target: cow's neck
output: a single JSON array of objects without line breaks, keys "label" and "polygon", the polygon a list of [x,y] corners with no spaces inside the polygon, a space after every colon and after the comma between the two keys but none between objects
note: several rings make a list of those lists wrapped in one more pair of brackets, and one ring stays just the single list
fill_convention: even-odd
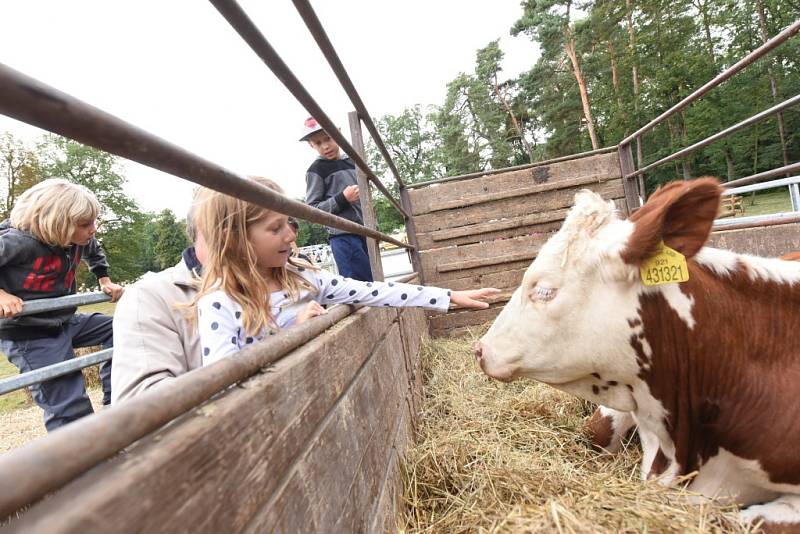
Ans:
[{"label": "cow's neck", "polygon": [[[756,259],[746,258],[727,273],[690,262],[690,280],[677,288],[644,292],[639,299],[639,324],[630,339],[640,365],[640,377],[649,391],[637,392],[637,418],[657,434],[667,433],[671,442],[660,444],[669,461],[653,463],[655,471],[672,468],[676,475],[692,472],[723,448],[743,458],[758,458],[768,445],[774,448],[786,432],[800,433],[800,359],[795,339],[800,331],[800,281],[791,284],[769,275],[754,281],[747,271]],[[800,463],[796,466],[774,466],[773,472],[783,470],[787,482],[800,482]],[[792,375],[795,379],[788,396],[785,385]],[[652,396],[655,403],[642,402],[642,396]]]}]

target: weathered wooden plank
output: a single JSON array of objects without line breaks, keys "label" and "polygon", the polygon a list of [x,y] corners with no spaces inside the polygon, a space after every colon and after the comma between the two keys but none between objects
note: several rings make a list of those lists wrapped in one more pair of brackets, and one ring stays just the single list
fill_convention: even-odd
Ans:
[{"label": "weathered wooden plank", "polygon": [[415,216],[417,235],[431,232],[468,225],[477,224],[504,218],[517,217],[539,212],[546,212],[566,208],[573,205],[575,193],[581,189],[588,189],[596,192],[604,198],[611,199],[620,198],[624,193],[621,180],[612,180],[600,183],[591,183],[579,188],[559,188],[534,194],[501,199],[497,201],[477,204],[460,208],[427,213]]},{"label": "weathered wooden plank", "polygon": [[502,311],[504,305],[493,305],[492,307],[482,310],[457,312],[441,316],[429,317],[431,335],[434,337],[439,337],[447,334],[453,330],[471,326],[480,325],[492,320]]},{"label": "weathered wooden plank", "polygon": [[383,534],[397,531],[397,520],[402,502],[401,498],[403,486],[401,478],[402,474],[400,468],[401,457],[411,441],[409,430],[411,426],[404,418],[397,422],[397,428],[392,446],[392,454],[387,463],[383,486],[377,500],[377,505],[369,532],[377,534]]},{"label": "weathered wooden plank", "polygon": [[800,250],[800,222],[790,224],[748,228],[728,231],[723,230],[712,232],[707,246],[732,250],[736,252],[768,257],[778,257],[788,252]]},{"label": "weathered wooden plank", "polygon": [[411,190],[409,194],[412,206],[412,215],[418,215],[430,212],[432,208],[432,203],[491,194],[539,184],[554,183],[589,176],[600,179],[620,176],[619,162],[615,153],[592,156],[570,161],[487,176],[456,182],[439,184],[419,189]]},{"label": "weathered wooden plank", "polygon": [[240,532],[277,487],[285,470],[302,451],[300,445],[308,442],[391,325],[397,330],[394,310],[365,309],[344,320],[321,337],[292,352],[262,375],[252,378],[140,443],[127,454],[100,466],[67,486],[51,498],[35,506],[12,527],[24,532],[106,532],[112,517],[116,532],[164,531],[195,531]]},{"label": "weathered wooden plank", "polygon": [[[358,476],[361,470],[373,471],[377,463],[370,452],[381,449],[370,445],[388,440],[394,427],[386,423],[391,415],[401,408],[396,397],[403,387],[395,377],[401,375],[403,363],[396,353],[402,349],[398,327],[394,326],[381,344],[361,369],[357,377],[312,439],[302,444],[302,452],[288,473],[288,477],[259,513],[253,517],[247,529],[252,532],[356,532],[366,530],[365,521],[371,517],[371,508],[364,515],[346,512],[351,508],[361,506],[364,499],[379,492],[377,476]],[[340,520],[351,523],[342,529],[336,525]]]},{"label": "weathered wooden plank", "polygon": [[435,285],[443,281],[496,272],[520,269],[529,265],[542,246],[549,239],[550,233],[528,236],[523,236],[505,240],[422,251],[420,257],[429,284]]},{"label": "weathered wooden plank", "polygon": [[[525,216],[498,220],[418,235],[418,243],[421,250],[427,250],[438,248],[505,239],[536,233],[545,233],[558,231],[568,210],[564,209],[551,212],[537,213]],[[534,222],[536,221],[550,221],[548,222]]]},{"label": "weathered wooden plank", "polygon": [[612,180],[621,179],[615,175],[601,174],[575,177],[556,182],[530,185],[522,187],[486,192],[471,196],[460,195],[456,198],[433,200],[430,204],[430,211],[438,211],[459,208],[481,203],[486,203],[511,198],[536,194],[558,189],[573,188],[601,183]]},{"label": "weathered wooden plank", "polygon": [[519,286],[525,273],[527,268],[518,269],[487,274],[481,274],[450,280],[447,283],[448,288],[455,290],[462,290],[473,289],[483,287],[494,287],[502,290],[510,288],[515,288]]}]

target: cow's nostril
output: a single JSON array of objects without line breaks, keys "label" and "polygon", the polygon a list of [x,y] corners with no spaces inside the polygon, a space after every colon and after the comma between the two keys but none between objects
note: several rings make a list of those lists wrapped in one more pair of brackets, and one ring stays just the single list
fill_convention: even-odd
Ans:
[{"label": "cow's nostril", "polygon": [[482,359],[483,354],[483,350],[479,342],[475,347],[474,351],[476,359],[479,361]]}]

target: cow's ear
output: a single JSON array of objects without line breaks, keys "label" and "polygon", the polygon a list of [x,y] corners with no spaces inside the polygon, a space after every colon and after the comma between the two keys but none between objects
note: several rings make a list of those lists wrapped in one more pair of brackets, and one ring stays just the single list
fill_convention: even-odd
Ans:
[{"label": "cow's ear", "polygon": [[717,179],[710,177],[703,177],[695,180],[673,182],[657,190],[644,205],[628,219],[634,224],[634,229],[622,255],[623,260],[630,264],[639,264],[656,253],[661,241],[688,258],[696,254],[706,242],[719,209],[720,197],[722,190]]}]

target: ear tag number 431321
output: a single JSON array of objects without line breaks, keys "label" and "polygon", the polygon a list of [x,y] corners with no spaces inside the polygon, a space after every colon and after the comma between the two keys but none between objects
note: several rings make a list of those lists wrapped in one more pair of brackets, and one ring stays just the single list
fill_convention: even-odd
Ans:
[{"label": "ear tag number 431321", "polygon": [[641,278],[645,286],[652,286],[673,283],[687,282],[689,278],[688,268],[685,257],[680,253],[661,242],[657,253],[645,261],[640,268]]}]

